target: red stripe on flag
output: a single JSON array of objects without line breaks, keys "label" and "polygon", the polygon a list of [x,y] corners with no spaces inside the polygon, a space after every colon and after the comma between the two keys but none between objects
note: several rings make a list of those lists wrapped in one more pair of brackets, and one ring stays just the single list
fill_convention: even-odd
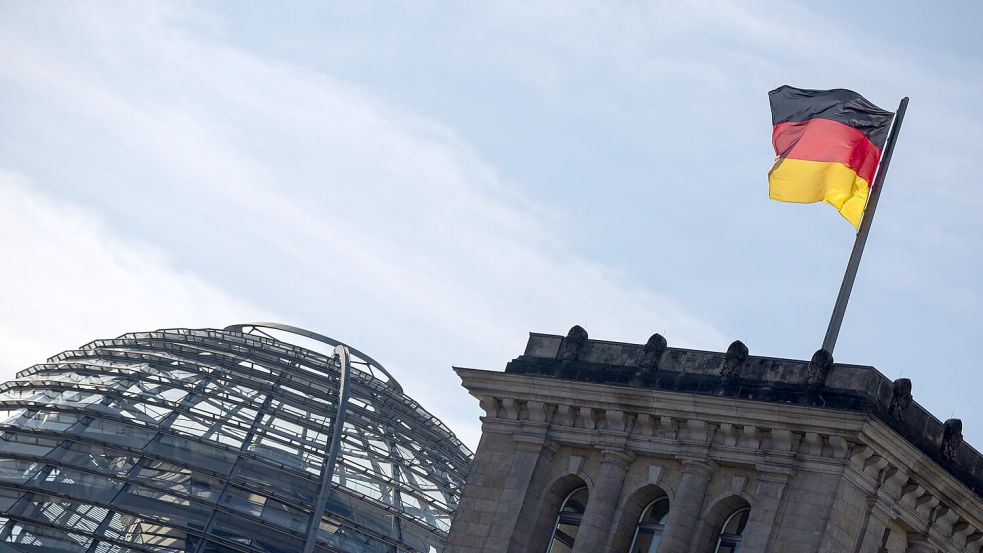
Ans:
[{"label": "red stripe on flag", "polygon": [[873,182],[874,174],[881,152],[866,136],[862,131],[839,122],[821,118],[815,118],[802,122],[783,122],[774,126],[773,135],[773,143],[777,157],[824,162],[839,162],[854,170],[859,176],[869,183]]}]

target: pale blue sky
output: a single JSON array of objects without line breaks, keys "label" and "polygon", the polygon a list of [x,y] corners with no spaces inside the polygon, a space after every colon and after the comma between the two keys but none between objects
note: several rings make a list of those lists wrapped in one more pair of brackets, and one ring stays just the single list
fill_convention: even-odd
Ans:
[{"label": "pale blue sky", "polygon": [[757,354],[808,359],[820,344],[853,239],[853,229],[830,206],[780,204],[767,199],[766,173],[772,159],[767,91],[783,83],[808,88],[850,87],[889,110],[906,94],[912,100],[835,357],[913,379],[915,398],[943,420],[956,413],[973,445],[983,446],[983,418],[977,405],[983,378],[977,351],[983,331],[983,188],[980,183],[983,136],[983,47],[976,4],[735,2],[700,2],[144,3],[4,2],[0,8],[0,279],[7,296],[0,306],[0,370],[4,377],[65,348],[127,331],[176,326],[217,326],[270,317],[346,340],[386,364],[410,392],[474,446],[480,412],[450,370],[451,364],[499,370],[522,350],[527,331],[562,333],[579,322],[596,338],[638,342],[659,331],[675,346],[720,350],[739,337]]}]

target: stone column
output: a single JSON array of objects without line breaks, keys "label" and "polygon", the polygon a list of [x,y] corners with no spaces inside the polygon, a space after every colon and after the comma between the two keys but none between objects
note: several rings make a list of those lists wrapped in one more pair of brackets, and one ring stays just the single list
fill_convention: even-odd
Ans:
[{"label": "stone column", "polygon": [[782,466],[768,467],[758,466],[757,488],[754,494],[754,507],[749,514],[749,518],[742,542],[741,551],[748,553],[763,553],[767,550],[777,515],[782,508],[782,499],[789,482],[794,474],[794,469]]},{"label": "stone column", "polygon": [[938,550],[930,544],[927,535],[908,533],[908,547],[905,553],[937,553]]},{"label": "stone column", "polygon": [[882,542],[884,538],[884,533],[891,518],[890,513],[879,503],[875,497],[868,500],[873,503],[869,505],[869,511],[866,526],[863,530],[863,535],[858,537],[860,542],[857,549],[858,553],[881,553],[885,551],[882,547]]},{"label": "stone column", "polygon": [[623,483],[628,467],[634,459],[633,455],[617,450],[606,449],[601,451],[601,460],[600,467],[591,492],[572,553],[599,553],[605,550],[607,539],[613,523],[613,518],[621,495]]},{"label": "stone column", "polygon": [[491,526],[496,518],[496,511],[501,493],[500,485],[508,476],[513,454],[512,436],[489,427],[489,422],[486,420],[472,470],[465,485],[463,495],[454,517],[453,530],[450,534],[444,552],[449,553],[463,553],[493,551],[485,547]]},{"label": "stone column", "polygon": [[545,433],[516,434],[513,436],[514,450],[512,461],[508,473],[503,481],[497,484],[502,489],[486,543],[486,551],[506,551],[514,538],[515,528],[521,508],[527,501],[527,495],[534,471],[540,461],[548,463],[553,453],[548,451]]},{"label": "stone column", "polygon": [[688,459],[683,461],[683,471],[678,490],[673,499],[665,529],[659,548],[659,553],[688,553],[700,515],[709,483],[716,469],[716,464],[709,460]]},{"label": "stone column", "polygon": [[443,553],[499,553],[507,551],[513,536],[520,510],[525,502],[530,482],[535,469],[541,463],[549,463],[552,454],[544,430],[528,429],[524,432],[512,426],[498,427],[493,422],[486,421],[476,457],[476,462],[465,486],[464,493],[453,523],[453,527]]}]

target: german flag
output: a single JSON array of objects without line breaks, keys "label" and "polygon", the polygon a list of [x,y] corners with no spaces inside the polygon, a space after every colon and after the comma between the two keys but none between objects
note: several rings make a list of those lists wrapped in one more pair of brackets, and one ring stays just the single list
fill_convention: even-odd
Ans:
[{"label": "german flag", "polygon": [[859,228],[873,179],[894,114],[876,106],[857,93],[846,89],[820,90],[797,89],[786,85],[769,92],[773,125],[773,144],[777,157],[769,173],[770,198],[780,201],[806,203],[824,201],[836,207],[846,219]]}]

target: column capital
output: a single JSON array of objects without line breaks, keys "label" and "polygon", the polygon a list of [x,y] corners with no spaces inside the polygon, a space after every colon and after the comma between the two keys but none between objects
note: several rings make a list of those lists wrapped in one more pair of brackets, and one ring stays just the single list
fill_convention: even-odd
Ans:
[{"label": "column capital", "polygon": [[796,473],[795,467],[785,464],[756,464],[755,469],[759,481],[763,481],[785,485]]},{"label": "column capital", "polygon": [[595,487],[591,491],[572,553],[596,553],[604,550],[616,511],[627,469],[636,456],[628,452],[618,449],[601,448],[600,466],[595,479]]},{"label": "column capital", "polygon": [[482,433],[494,433],[512,435],[516,433],[520,427],[520,423],[503,419],[485,417],[481,417],[482,423]]},{"label": "column capital", "polygon": [[[868,493],[868,497],[874,496],[874,508],[872,512],[883,515],[886,520],[896,519],[902,517],[902,511],[899,507],[898,497],[892,496],[883,486],[875,492],[877,493]],[[953,513],[953,522],[959,517]],[[939,511],[940,514],[944,515],[946,511]]]},{"label": "column capital", "polygon": [[878,496],[869,496],[868,499],[871,509],[871,516],[885,523],[900,515],[897,509],[892,505],[885,502],[884,499]]},{"label": "column capital", "polygon": [[720,465],[708,458],[701,458],[677,457],[682,465],[682,473],[685,475],[689,473],[709,481]]},{"label": "column capital", "polygon": [[512,437],[517,451],[538,452],[542,449],[546,440],[546,434],[513,434]]},{"label": "column capital", "polygon": [[937,549],[931,545],[927,536],[923,534],[916,534],[910,533],[908,536],[908,547],[906,551],[908,553],[936,553]]},{"label": "column capital", "polygon": [[675,457],[683,466],[683,475],[677,486],[659,550],[668,553],[683,553],[690,550],[710,482],[718,465],[709,458],[683,455],[679,455]]},{"label": "column capital", "polygon": [[603,464],[613,464],[622,468],[626,469],[633,463],[637,456],[630,451],[604,448],[606,449],[601,449],[601,457],[600,462]]}]

